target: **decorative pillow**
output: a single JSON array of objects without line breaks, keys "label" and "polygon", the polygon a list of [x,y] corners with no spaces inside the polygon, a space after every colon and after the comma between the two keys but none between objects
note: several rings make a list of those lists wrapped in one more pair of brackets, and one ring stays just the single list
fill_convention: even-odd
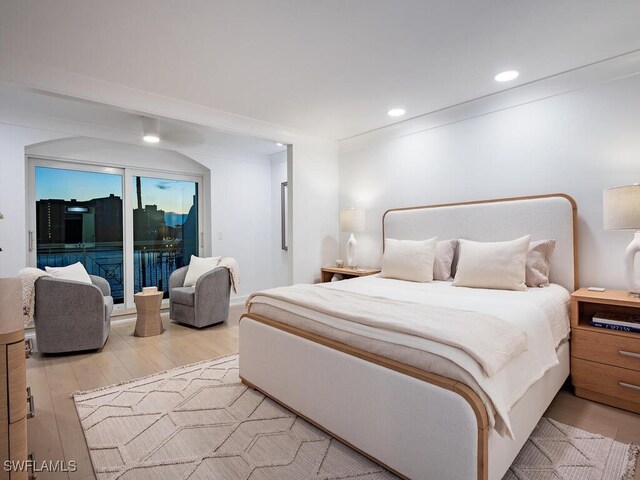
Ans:
[{"label": "decorative pillow", "polygon": [[453,259],[457,249],[458,241],[456,238],[451,240],[438,241],[436,245],[436,254],[434,262],[434,270],[433,279],[438,280],[445,281],[450,279],[452,275],[452,269]]},{"label": "decorative pillow", "polygon": [[428,282],[433,281],[434,263],[436,248],[436,237],[428,240],[420,241],[407,240],[385,239],[385,250],[383,255],[381,277],[420,282]]},{"label": "decorative pillow", "polygon": [[549,285],[549,278],[551,266],[551,257],[555,248],[556,240],[541,240],[539,241],[531,242],[529,248],[526,266],[526,285],[529,287],[545,287]]},{"label": "decorative pillow", "polygon": [[45,267],[46,272],[55,278],[80,282],[90,284],[92,284],[90,277],[82,263],[79,262],[65,267]]},{"label": "decorative pillow", "polygon": [[456,274],[453,282],[453,286],[526,291],[525,276],[527,259],[530,240],[530,236],[528,235],[511,241],[499,242],[478,242],[467,240],[459,240],[459,259]]},{"label": "decorative pillow", "polygon": [[220,256],[216,257],[198,257],[192,254],[183,287],[195,286],[196,283],[199,277],[212,270],[217,266],[221,258]]}]

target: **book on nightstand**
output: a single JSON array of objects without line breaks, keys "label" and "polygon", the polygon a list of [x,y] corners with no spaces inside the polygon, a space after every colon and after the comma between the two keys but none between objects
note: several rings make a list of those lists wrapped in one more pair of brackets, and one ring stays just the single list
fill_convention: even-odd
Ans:
[{"label": "book on nightstand", "polygon": [[597,312],[590,321],[590,325],[602,328],[627,332],[640,333],[640,316],[634,315],[629,315],[614,313]]}]

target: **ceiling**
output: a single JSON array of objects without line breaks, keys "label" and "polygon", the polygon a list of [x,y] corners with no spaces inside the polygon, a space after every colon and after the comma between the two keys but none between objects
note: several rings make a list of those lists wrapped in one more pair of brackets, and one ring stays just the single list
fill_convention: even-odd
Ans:
[{"label": "ceiling", "polygon": [[[430,0],[194,0],[178,1],[138,0],[58,0],[52,3],[38,0],[1,0],[0,5],[0,63],[16,59],[139,90],[290,128],[296,131],[332,139],[343,139],[399,121],[385,115],[389,108],[401,106],[407,109],[407,119],[640,48],[640,3],[636,0],[508,0],[458,0],[454,2]],[[508,69],[519,69],[521,77],[507,85],[495,83],[493,74]]]},{"label": "ceiling", "polygon": [[61,133],[69,133],[69,130],[77,130],[79,124],[85,128],[82,132],[84,136],[103,137],[110,140],[178,151],[186,154],[193,153],[243,159],[247,159],[256,156],[269,156],[286,150],[285,146],[279,145],[274,141],[246,135],[242,135],[226,132],[203,126],[164,118],[158,118],[158,126],[161,142],[155,145],[146,144],[142,139],[143,123],[140,115],[107,106],[25,90],[17,89],[0,85],[0,121],[25,126],[37,125],[46,128],[54,128]]}]

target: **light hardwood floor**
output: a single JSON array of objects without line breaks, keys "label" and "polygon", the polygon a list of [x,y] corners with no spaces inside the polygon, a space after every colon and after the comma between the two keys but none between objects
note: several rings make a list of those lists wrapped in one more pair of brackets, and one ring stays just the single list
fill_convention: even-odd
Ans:
[{"label": "light hardwood floor", "polygon": [[[27,362],[27,378],[36,399],[36,416],[28,423],[30,451],[35,451],[37,460],[76,460],[79,469],[72,473],[38,473],[38,480],[63,479],[83,480],[95,478],[93,473],[84,438],[71,396],[74,391],[92,389],[141,377],[178,366],[216,357],[238,351],[238,320],[244,311],[244,306],[231,307],[230,319],[225,324],[199,330],[175,324],[163,314],[163,322],[166,330],[162,335],[143,338],[133,336],[134,322],[113,325],[109,340],[101,352],[63,356],[45,356],[35,353]],[[545,415],[561,422],[625,442],[640,443],[640,415],[635,414],[578,398],[563,389],[555,399]],[[640,466],[633,479],[640,480]]]}]

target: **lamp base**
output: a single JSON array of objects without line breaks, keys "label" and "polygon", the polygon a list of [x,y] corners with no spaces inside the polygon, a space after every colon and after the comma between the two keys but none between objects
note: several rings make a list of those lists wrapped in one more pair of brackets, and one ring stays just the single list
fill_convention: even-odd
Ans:
[{"label": "lamp base", "polygon": [[634,238],[625,250],[625,255],[624,259],[626,280],[630,294],[637,296],[640,296],[640,281],[635,271],[635,258],[637,253],[640,252],[640,231],[635,233]]},{"label": "lamp base", "polygon": [[351,233],[350,237],[347,243],[347,267],[353,269],[357,268],[355,264],[355,257],[357,242],[353,233]]}]

